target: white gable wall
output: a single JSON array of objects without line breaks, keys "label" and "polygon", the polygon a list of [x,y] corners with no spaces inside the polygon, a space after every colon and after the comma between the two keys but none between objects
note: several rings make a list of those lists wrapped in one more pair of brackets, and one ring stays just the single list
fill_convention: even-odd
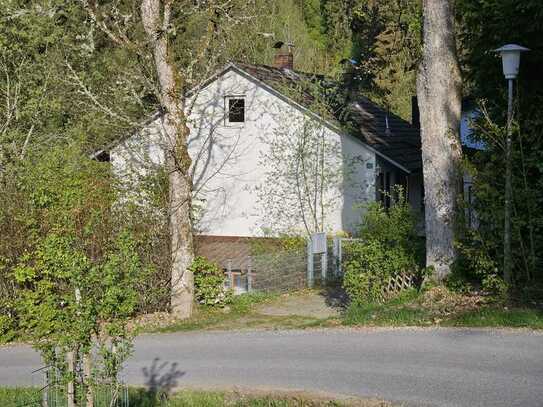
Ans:
[{"label": "white gable wall", "polygon": [[[263,220],[266,208],[258,203],[256,188],[265,181],[267,166],[261,159],[261,153],[270,146],[264,141],[278,132],[290,132],[295,130],[305,116],[300,110],[231,69],[199,92],[193,101],[189,118],[190,137],[189,142],[189,152],[193,160],[195,202],[205,208],[198,226],[200,233],[211,235],[236,236],[260,236],[263,232]],[[344,160],[351,162],[354,157],[356,164],[350,167],[351,175],[343,180],[344,188],[338,186],[339,199],[327,218],[328,232],[348,231],[353,232],[360,219],[360,210],[352,207],[361,203],[375,199],[375,154],[359,141],[349,136],[342,136],[321,124],[328,137],[340,143]],[[145,172],[147,167],[163,163],[163,139],[160,132],[160,119],[156,119],[143,132],[117,146],[111,153],[111,160],[119,175],[127,177],[134,171]],[[225,122],[226,106],[225,100],[227,96],[245,96],[246,115],[245,123],[229,124]]]}]

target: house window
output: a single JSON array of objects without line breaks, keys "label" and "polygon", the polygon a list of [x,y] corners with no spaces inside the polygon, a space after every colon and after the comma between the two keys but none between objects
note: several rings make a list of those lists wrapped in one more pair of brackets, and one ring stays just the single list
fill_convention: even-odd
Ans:
[{"label": "house window", "polygon": [[245,123],[245,99],[241,97],[226,97],[226,102],[228,113],[227,119],[228,123]]}]

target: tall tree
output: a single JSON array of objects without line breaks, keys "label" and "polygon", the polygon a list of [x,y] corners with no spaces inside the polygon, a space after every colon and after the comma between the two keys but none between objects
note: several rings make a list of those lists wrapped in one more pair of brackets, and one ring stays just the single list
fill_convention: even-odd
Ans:
[{"label": "tall tree", "polygon": [[421,43],[421,29],[422,21],[420,0],[360,0],[354,12],[353,29],[353,57],[362,65],[364,73],[372,80],[367,86],[372,99],[406,120],[411,120],[411,100],[416,91],[416,77],[417,63],[420,57]]},{"label": "tall tree", "polygon": [[422,146],[423,170],[425,193],[426,262],[428,266],[434,266],[436,279],[441,280],[449,274],[451,265],[455,258],[454,238],[457,201],[461,179],[460,165],[461,161],[461,146],[459,136],[459,128],[461,112],[461,75],[457,57],[454,24],[454,14],[452,0],[423,0],[423,45],[422,56],[417,79],[417,92],[420,111]]},{"label": "tall tree", "polygon": [[[194,101],[203,82],[220,65],[233,56],[240,56],[232,47],[232,42],[238,45],[240,32],[251,33],[244,31],[253,19],[251,4],[221,0],[205,2],[157,0],[128,0],[124,3],[107,3],[101,6],[81,0],[83,6],[87,11],[91,21],[111,43],[124,50],[128,50],[143,65],[140,74],[141,81],[148,84],[154,95],[155,105],[160,112],[158,128],[162,136],[168,182],[168,218],[170,239],[171,277],[172,294],[171,299],[172,311],[182,318],[188,317],[192,314],[193,294],[193,277],[189,267],[193,259],[193,224],[192,201],[193,194],[191,160],[188,150],[189,129],[187,122]],[[143,103],[143,98],[135,94],[136,102]],[[110,118],[118,121],[119,113]]]},{"label": "tall tree", "polygon": [[[160,103],[165,112],[160,122],[169,147],[166,153],[166,168],[169,179],[169,222],[171,245],[172,277],[172,309],[181,318],[191,317],[194,292],[193,276],[190,268],[194,255],[192,232],[192,215],[191,211],[192,191],[192,180],[190,174],[191,159],[189,155],[187,143],[189,132],[186,121],[184,99],[182,94],[183,76],[175,67],[169,49],[167,33],[170,25],[171,7],[171,1],[149,0],[143,0],[141,4],[141,16],[143,25],[152,50],[155,68],[160,87]],[[214,29],[210,21],[210,30]]]}]

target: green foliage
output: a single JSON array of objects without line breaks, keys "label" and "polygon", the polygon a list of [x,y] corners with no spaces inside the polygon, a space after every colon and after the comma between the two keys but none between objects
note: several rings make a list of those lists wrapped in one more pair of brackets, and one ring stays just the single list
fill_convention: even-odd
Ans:
[{"label": "green foliage", "polygon": [[458,303],[456,307],[451,303],[443,308],[435,303],[435,299],[428,304],[424,300],[424,294],[413,289],[406,291],[396,298],[381,304],[351,304],[346,310],[343,322],[347,325],[396,326],[427,326],[431,325],[469,327],[525,327],[535,329],[543,329],[543,313],[540,309],[520,308],[507,308],[500,304],[484,305],[466,310]]},{"label": "green foliage", "polygon": [[503,301],[507,296],[509,288],[501,276],[499,268],[495,259],[491,254],[492,253],[478,230],[468,230],[464,232],[464,238],[456,244],[458,256],[452,268],[452,273],[447,278],[445,282],[446,286],[450,289],[457,292],[469,292],[475,287],[479,287],[484,291],[492,295],[496,300]]},{"label": "green foliage", "polygon": [[278,254],[285,253],[296,253],[305,252],[307,243],[307,239],[302,236],[294,235],[284,235],[277,238],[272,238],[252,239],[250,243],[251,245],[251,255],[256,256],[274,253]]},{"label": "green foliage", "polygon": [[223,307],[228,303],[232,295],[231,291],[225,287],[225,278],[224,271],[215,263],[209,261],[203,257],[200,256],[195,258],[191,266],[191,270],[194,276],[195,294],[196,301],[203,305]]},{"label": "green foliage", "polygon": [[346,311],[343,322],[347,325],[379,325],[408,326],[425,325],[429,317],[429,313],[421,307],[408,307],[408,305],[418,298],[419,294],[415,288],[401,293],[398,297],[383,304],[367,303],[369,304],[354,303],[350,304]]},{"label": "green foliage", "polygon": [[0,405],[7,406],[11,406],[15,407],[31,405],[38,405],[41,401],[41,393],[38,388],[30,387],[0,387]]},{"label": "green foliage", "polygon": [[129,354],[131,336],[127,328],[128,319],[134,315],[138,305],[138,288],[143,268],[134,234],[120,221],[125,219],[124,207],[116,205],[118,194],[108,165],[92,160],[76,145],[65,145],[36,153],[30,151],[24,162],[6,166],[1,179],[6,187],[6,199],[0,207],[0,228],[3,232],[16,231],[13,242],[1,240],[0,255],[2,259],[0,281],[14,288],[0,306],[8,309],[11,317],[11,326],[2,318],[2,336],[20,335],[41,351],[45,361],[64,369],[64,353],[77,349],[82,354],[88,354],[93,347],[99,349],[94,371],[114,378],[121,363]]},{"label": "green foliage", "polygon": [[379,301],[381,292],[389,277],[406,270],[410,265],[404,253],[395,249],[390,250],[387,246],[376,240],[353,244],[350,249],[349,260],[345,265],[345,272],[343,285],[350,297],[352,302],[360,304]]},{"label": "green foliage", "polygon": [[364,214],[361,225],[359,229],[359,236],[362,240],[367,241],[375,240],[389,247],[398,247],[403,249],[415,265],[421,264],[424,258],[424,244],[417,232],[417,224],[418,220],[417,216],[405,198],[404,190],[398,186],[392,196],[393,203],[387,211],[380,203],[372,203],[367,206],[367,210]]},{"label": "green foliage", "polygon": [[359,233],[361,240],[352,242],[344,249],[346,257],[344,281],[343,285],[354,304],[362,304],[380,300],[380,294],[389,277],[405,272],[412,273],[421,273],[422,267],[423,243],[416,233],[416,219],[410,206],[403,198],[403,193],[399,189],[398,198],[388,211],[384,209],[380,203],[372,203],[368,206],[363,218]]},{"label": "green foliage", "polygon": [[233,296],[230,303],[231,310],[235,313],[241,314],[246,314],[252,311],[253,308],[258,305],[267,301],[269,301],[277,297],[277,294],[257,291],[258,292],[243,293],[239,295]]},{"label": "green foliage", "polygon": [[[226,406],[233,407],[311,407],[323,406],[335,407],[346,406],[352,404],[333,400],[323,400],[321,396],[314,400],[309,396],[293,395],[295,396],[277,395],[272,392],[268,395],[263,394],[258,396],[250,392],[246,393],[238,391],[232,392],[192,390],[182,390],[172,394],[165,390],[150,390],[136,387],[127,389],[131,407],[222,407]],[[40,404],[40,393],[38,388],[0,388],[0,405],[12,407],[20,407]],[[388,403],[379,403],[380,406],[385,407],[389,405]],[[370,401],[368,405],[378,405]]]},{"label": "green foliage", "polygon": [[543,215],[540,209],[543,202],[543,140],[540,135],[543,122],[540,108],[543,103],[543,79],[540,73],[543,57],[541,50],[543,45],[543,8],[540,1],[534,0],[519,2],[512,0],[460,0],[456,6],[459,22],[460,55],[466,82],[465,93],[473,98],[482,114],[474,121],[475,129],[471,139],[484,142],[485,150],[468,154],[474,168],[473,177],[474,204],[472,209],[476,214],[480,237],[490,258],[495,260],[499,276],[502,272],[503,257],[504,195],[504,180],[505,166],[504,143],[507,105],[507,89],[499,57],[487,51],[507,43],[518,43],[533,50],[522,55],[518,80],[514,83],[514,118],[512,152],[513,188],[512,239],[514,290],[539,284],[543,279],[543,232]]},{"label": "green foliage", "polygon": [[3,300],[1,305],[0,303],[0,310],[2,313],[0,316],[0,344],[6,343],[11,341],[15,339],[17,331],[17,326],[13,318],[13,312],[10,312],[12,307],[8,305],[6,306]]},{"label": "green foliage", "polygon": [[420,0],[357,0],[352,13],[352,19],[351,26],[353,42],[352,57],[360,63],[360,73],[364,92],[369,92],[372,99],[406,120],[411,120],[411,97],[416,94],[416,70],[422,43],[422,8]]},{"label": "green foliage", "polygon": [[281,248],[285,251],[292,253],[293,252],[305,252],[307,245],[307,241],[304,237],[300,236],[283,236],[281,239]]},{"label": "green foliage", "polygon": [[515,309],[495,308],[490,307],[488,308],[466,312],[456,316],[447,321],[442,325],[451,326],[476,327],[510,327],[538,329],[543,329],[543,314],[542,310],[522,308]]}]

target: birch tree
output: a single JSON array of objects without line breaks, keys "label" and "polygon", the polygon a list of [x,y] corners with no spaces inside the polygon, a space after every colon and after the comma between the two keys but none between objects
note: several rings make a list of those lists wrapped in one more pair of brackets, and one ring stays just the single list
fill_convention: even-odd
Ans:
[{"label": "birch tree", "polygon": [[456,256],[454,245],[455,219],[458,193],[461,182],[460,162],[461,158],[461,146],[459,138],[459,129],[461,110],[461,76],[456,51],[453,4],[452,0],[423,0],[423,42],[422,59],[419,69],[417,81],[417,92],[420,111],[422,146],[423,170],[425,193],[426,265],[434,267],[436,280],[442,280],[450,271],[450,267]]}]

